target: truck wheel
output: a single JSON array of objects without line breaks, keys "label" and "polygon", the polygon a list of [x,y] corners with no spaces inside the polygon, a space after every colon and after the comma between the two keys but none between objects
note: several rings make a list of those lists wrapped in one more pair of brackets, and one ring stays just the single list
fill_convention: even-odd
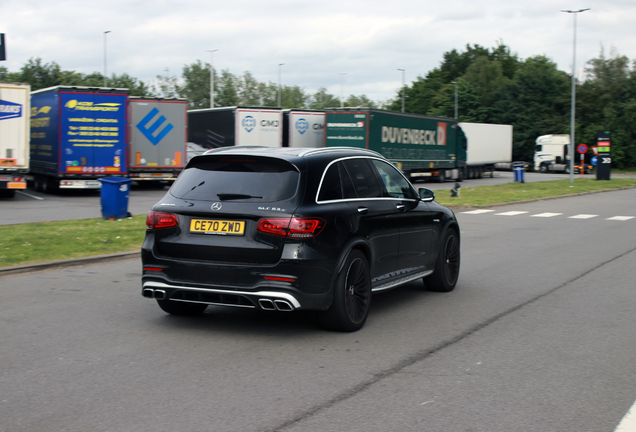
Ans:
[{"label": "truck wheel", "polygon": [[15,197],[15,190],[11,189],[3,189],[1,190],[0,191],[0,197],[13,198]]},{"label": "truck wheel", "polygon": [[436,262],[434,272],[432,275],[423,278],[426,287],[429,291],[440,292],[450,292],[455,288],[458,278],[460,267],[460,245],[457,233],[454,229],[450,228],[445,233]]},{"label": "truck wheel", "polygon": [[565,169],[565,173],[569,174],[570,172],[570,166],[566,164]]},{"label": "truck wheel", "polygon": [[440,183],[444,183],[445,181],[445,170],[440,170],[438,176],[437,181]]},{"label": "truck wheel", "polygon": [[540,167],[540,172],[543,173],[547,173],[548,171],[547,165],[543,164]]},{"label": "truck wheel", "polygon": [[157,302],[161,309],[168,313],[173,315],[186,316],[193,316],[200,315],[207,308],[207,304],[190,303],[173,301],[169,300],[161,300],[157,299]]},{"label": "truck wheel", "polygon": [[329,309],[319,313],[319,320],[322,327],[328,330],[351,332],[359,330],[365,323],[369,312],[371,301],[371,280],[368,262],[365,255],[361,251],[353,249],[350,253],[341,272],[336,278],[333,288],[333,302]]}]

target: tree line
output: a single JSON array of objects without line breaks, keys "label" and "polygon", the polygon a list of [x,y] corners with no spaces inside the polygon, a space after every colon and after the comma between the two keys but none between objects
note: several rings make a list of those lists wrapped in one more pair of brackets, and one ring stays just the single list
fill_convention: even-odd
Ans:
[{"label": "tree line", "polygon": [[[176,97],[187,98],[190,109],[210,108],[211,64],[198,61],[183,67],[181,79],[168,73],[157,76],[154,83],[148,84],[127,74],[112,74],[107,81],[108,88],[129,88],[129,95],[138,96],[163,97],[171,98]],[[254,106],[273,107],[278,106],[278,85],[271,82],[260,82],[248,71],[241,75],[234,75],[227,68],[218,72],[214,69],[215,107],[232,106]],[[55,86],[75,86],[102,87],[104,83],[104,75],[98,72],[87,74],[64,70],[56,62],[44,63],[41,58],[32,58],[17,72],[10,72],[4,67],[0,67],[0,82],[19,82],[31,84],[32,91]],[[281,105],[283,109],[292,108],[321,109],[341,106],[341,100],[328,92],[326,88],[320,88],[314,93],[309,93],[300,86],[281,85]],[[359,106],[376,108],[379,104],[364,95],[349,95],[343,102],[344,107]]]},{"label": "tree line", "polygon": [[[454,50],[444,53],[440,66],[419,77],[404,89],[406,112],[454,118],[456,90],[458,103],[458,120],[465,122],[513,124],[513,160],[532,161],[536,137],[549,134],[570,134],[571,94],[571,75],[557,69],[557,65],[543,54],[522,60],[500,41],[494,48],[467,45],[464,51]],[[595,145],[598,131],[610,130],[612,143],[611,152],[613,166],[619,168],[636,167],[636,69],[636,63],[612,50],[608,58],[602,48],[598,57],[586,63],[584,80],[576,82],[575,144]],[[399,111],[402,103],[401,94],[389,105],[389,109]]]},{"label": "tree line", "polygon": [[[556,64],[543,54],[523,60],[501,41],[493,48],[467,44],[464,50],[457,49],[444,53],[440,65],[396,92],[395,99],[384,102],[373,101],[364,95],[347,97],[343,106],[381,108],[401,111],[403,90],[406,112],[445,117],[454,117],[456,90],[458,103],[458,120],[466,122],[510,124],[514,127],[513,160],[532,161],[535,139],[542,134],[570,134],[571,90],[571,75],[557,69]],[[612,135],[612,161],[614,168],[636,167],[636,63],[612,50],[608,57],[602,48],[599,56],[586,64],[584,79],[576,82],[576,143],[595,144],[598,130],[610,130]],[[108,87],[128,88],[132,96],[186,97],[191,109],[210,107],[211,64],[199,61],[183,66],[181,79],[168,73],[157,76],[152,86],[126,74],[112,75],[108,78]],[[259,82],[249,71],[237,76],[226,69],[217,72],[214,68],[215,106],[278,106],[278,86],[271,82]],[[5,82],[28,82],[34,90],[59,85],[101,87],[104,81],[103,75],[97,72],[86,74],[64,70],[56,63],[43,63],[39,57],[28,61],[19,72],[11,72],[0,66],[0,79]],[[340,106],[340,100],[322,87],[312,94],[299,86],[282,85],[281,90],[281,108],[321,109]]]}]

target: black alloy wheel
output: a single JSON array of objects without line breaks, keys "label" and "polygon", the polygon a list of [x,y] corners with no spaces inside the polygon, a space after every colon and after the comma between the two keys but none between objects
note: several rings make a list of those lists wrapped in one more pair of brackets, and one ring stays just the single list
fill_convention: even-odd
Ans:
[{"label": "black alloy wheel", "polygon": [[369,266],[365,255],[358,250],[352,250],[348,257],[342,270],[336,279],[334,287],[334,298],[331,307],[327,310],[319,314],[320,323],[325,329],[348,332],[358,331],[364,324],[368,316],[371,302],[371,284]]},{"label": "black alloy wheel", "polygon": [[460,266],[460,248],[459,237],[454,229],[450,228],[446,232],[442,244],[442,248],[439,253],[436,263],[434,273],[424,279],[426,287],[429,291],[440,292],[451,292],[455,287],[458,279]]}]

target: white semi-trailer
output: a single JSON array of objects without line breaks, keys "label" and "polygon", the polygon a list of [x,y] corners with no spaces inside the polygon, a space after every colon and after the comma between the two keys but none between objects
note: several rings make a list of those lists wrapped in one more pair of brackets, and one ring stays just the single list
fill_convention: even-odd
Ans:
[{"label": "white semi-trailer", "polygon": [[512,164],[513,126],[509,125],[459,122],[459,125],[462,129],[468,142],[467,151],[467,159],[464,168],[463,177],[467,179],[481,178],[483,174],[489,172],[492,178],[495,167],[506,167]]},{"label": "white semi-trailer", "polygon": [[29,158],[30,126],[29,121],[30,111],[30,84],[0,83],[0,196],[13,197],[16,190],[26,189],[27,185],[25,177],[29,168]]}]

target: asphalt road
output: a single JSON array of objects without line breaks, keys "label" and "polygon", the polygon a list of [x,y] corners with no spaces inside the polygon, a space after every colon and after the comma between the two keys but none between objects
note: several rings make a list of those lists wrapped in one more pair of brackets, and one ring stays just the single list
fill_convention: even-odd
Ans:
[{"label": "asphalt road", "polygon": [[636,314],[633,273],[636,263],[636,188],[623,191],[507,206],[478,214],[457,211],[462,231],[462,267],[458,286],[453,293],[428,293],[420,281],[374,296],[370,318],[362,330],[351,335],[321,331],[313,313],[263,313],[212,306],[198,318],[171,317],[140,295],[140,262],[136,259],[0,277],[0,431],[275,431],[570,431],[584,432],[613,431],[636,399]]}]

